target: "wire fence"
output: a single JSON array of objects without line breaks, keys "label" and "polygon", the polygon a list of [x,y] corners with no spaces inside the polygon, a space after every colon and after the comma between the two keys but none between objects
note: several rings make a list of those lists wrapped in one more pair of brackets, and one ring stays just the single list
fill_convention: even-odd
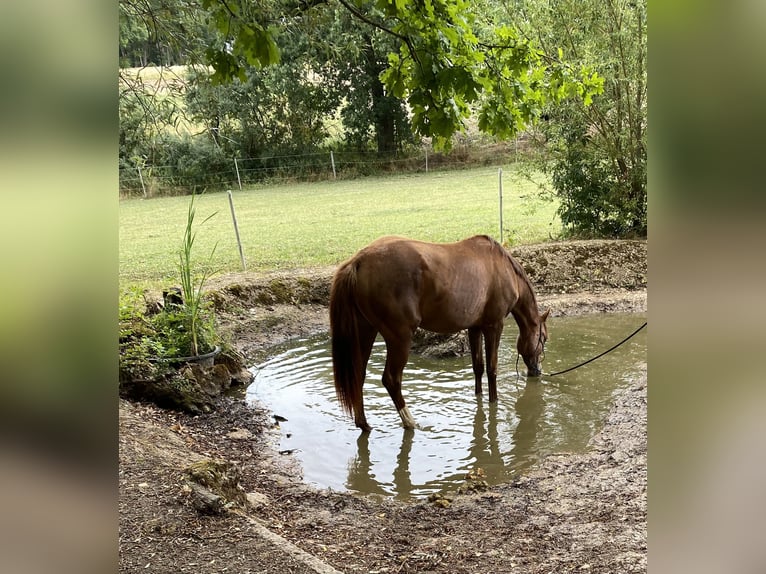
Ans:
[{"label": "wire fence", "polygon": [[436,152],[429,147],[410,154],[345,151],[331,151],[301,154],[267,155],[255,158],[221,158],[203,165],[190,159],[173,165],[140,165],[121,167],[119,173],[119,189],[121,197],[149,197],[165,195],[180,195],[207,190],[241,189],[245,186],[280,183],[292,181],[314,181],[332,179],[349,179],[361,176],[390,173],[427,172],[434,170],[457,169],[472,166],[511,163],[527,155],[526,141],[518,140],[509,144],[477,145],[458,145],[448,153]]},{"label": "wire fence", "polygon": [[[464,170],[434,170],[427,174],[374,178],[362,185],[352,180],[292,186],[264,186],[260,189],[217,193],[205,193],[195,200],[201,213],[218,213],[197,237],[200,254],[213,254],[206,268],[218,272],[304,268],[336,264],[376,237],[393,234],[440,242],[452,241],[475,234],[486,234],[511,244],[539,242],[559,233],[560,227],[556,202],[548,200],[542,190],[547,178],[541,173],[526,173],[511,164],[501,168],[489,166]],[[120,216],[120,280],[139,281],[173,277],[177,271],[174,239],[184,228],[187,204],[183,197],[167,197],[152,201],[125,201]]]}]

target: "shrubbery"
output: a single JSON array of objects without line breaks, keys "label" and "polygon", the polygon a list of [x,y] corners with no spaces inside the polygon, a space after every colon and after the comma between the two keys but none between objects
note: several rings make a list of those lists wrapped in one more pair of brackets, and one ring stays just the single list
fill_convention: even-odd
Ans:
[{"label": "shrubbery", "polygon": [[635,182],[619,178],[620,169],[595,146],[589,146],[582,140],[571,137],[562,153],[550,166],[551,183],[561,200],[559,212],[563,224],[572,235],[583,237],[618,237],[645,236],[647,229],[647,214],[645,180],[645,161],[641,166],[637,166],[627,175],[640,179],[643,172],[644,181]]}]

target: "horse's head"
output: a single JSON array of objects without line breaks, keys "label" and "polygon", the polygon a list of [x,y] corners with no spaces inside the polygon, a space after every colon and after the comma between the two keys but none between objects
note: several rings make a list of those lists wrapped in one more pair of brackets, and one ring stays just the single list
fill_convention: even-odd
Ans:
[{"label": "horse's head", "polygon": [[538,320],[536,325],[532,325],[527,329],[522,329],[517,340],[517,349],[527,367],[528,371],[527,375],[535,377],[541,375],[541,358],[544,353],[544,346],[548,339],[548,335],[546,323],[550,310],[546,310],[542,315],[538,315]]}]

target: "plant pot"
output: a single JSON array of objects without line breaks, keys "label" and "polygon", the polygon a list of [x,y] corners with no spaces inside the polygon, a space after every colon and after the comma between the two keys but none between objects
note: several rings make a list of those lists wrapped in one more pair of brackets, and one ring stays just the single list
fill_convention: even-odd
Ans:
[{"label": "plant pot", "polygon": [[209,367],[213,365],[215,357],[221,352],[221,346],[216,346],[213,350],[207,353],[199,355],[186,357],[176,357],[163,359],[162,361],[170,364],[191,363],[199,364],[200,366]]}]

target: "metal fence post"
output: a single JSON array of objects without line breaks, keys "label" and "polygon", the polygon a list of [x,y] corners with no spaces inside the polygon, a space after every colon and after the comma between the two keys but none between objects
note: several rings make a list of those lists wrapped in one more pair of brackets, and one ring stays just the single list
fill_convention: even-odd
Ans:
[{"label": "metal fence post", "polygon": [[501,167],[498,170],[499,200],[499,216],[500,234],[499,241],[502,245],[503,241],[503,180],[502,176],[503,172]]},{"label": "metal fence post", "polygon": [[147,194],[140,166],[137,166],[137,169],[142,189],[144,198],[146,198]]},{"label": "metal fence post", "polygon": [[238,168],[238,164],[236,156],[234,159],[236,173],[238,182],[239,190],[242,191],[242,186],[239,169]]},{"label": "metal fence post", "polygon": [[228,197],[235,231],[236,238],[243,270],[246,270],[246,264],[239,232],[238,225],[233,202],[233,198],[231,190],[227,190]]}]

